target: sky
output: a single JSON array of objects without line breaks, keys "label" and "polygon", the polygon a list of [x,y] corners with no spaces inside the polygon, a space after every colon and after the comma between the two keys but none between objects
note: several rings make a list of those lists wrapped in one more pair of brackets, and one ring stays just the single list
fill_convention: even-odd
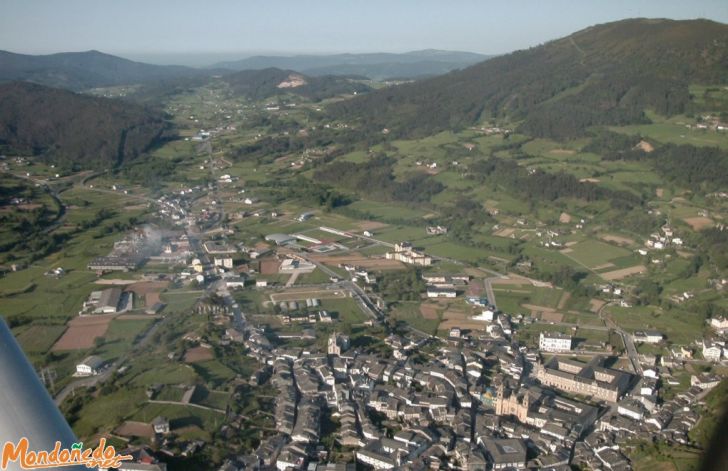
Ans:
[{"label": "sky", "polygon": [[633,17],[654,17],[678,19],[705,18],[728,24],[728,0],[425,0],[150,0],[0,0],[0,49],[29,54],[41,54],[94,49],[134,59],[163,63],[187,63],[239,58],[257,54],[288,54],[356,52],[401,52],[431,48],[500,54],[537,45],[595,24]]}]

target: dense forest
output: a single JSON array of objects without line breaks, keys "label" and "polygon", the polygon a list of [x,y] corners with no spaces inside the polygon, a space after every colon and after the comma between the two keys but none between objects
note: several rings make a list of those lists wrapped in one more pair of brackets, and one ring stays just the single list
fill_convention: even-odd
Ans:
[{"label": "dense forest", "polygon": [[140,155],[162,140],[170,128],[161,113],[126,102],[80,95],[64,90],[49,88],[29,83],[13,82],[0,85],[0,151],[39,156],[43,160],[61,165],[98,169],[115,167]]},{"label": "dense forest", "polygon": [[370,157],[365,163],[355,163],[344,161],[337,161],[316,170],[315,176],[317,180],[341,187],[347,188],[364,195],[382,201],[399,201],[411,203],[420,203],[429,202],[432,197],[445,189],[444,185],[432,179],[424,173],[411,173],[401,180],[396,180],[392,172],[395,160],[383,154]]},{"label": "dense forest", "polygon": [[607,131],[601,131],[594,138],[583,150],[599,154],[603,160],[628,160],[643,161],[649,164],[659,173],[679,186],[689,188],[693,190],[714,191],[728,186],[728,151],[715,147],[699,147],[685,144],[681,145],[671,144],[658,145],[651,153],[645,151],[636,145],[643,139],[637,136],[629,136]]},{"label": "dense forest", "polygon": [[469,169],[471,178],[483,183],[503,186],[509,191],[533,202],[544,201],[554,201],[561,198],[575,198],[590,202],[595,201],[609,201],[614,209],[628,210],[642,204],[642,198],[630,192],[611,190],[592,183],[582,182],[574,176],[565,172],[553,173],[545,172],[539,169],[526,169],[513,160],[507,160],[492,156],[486,160],[480,160],[471,165]]}]

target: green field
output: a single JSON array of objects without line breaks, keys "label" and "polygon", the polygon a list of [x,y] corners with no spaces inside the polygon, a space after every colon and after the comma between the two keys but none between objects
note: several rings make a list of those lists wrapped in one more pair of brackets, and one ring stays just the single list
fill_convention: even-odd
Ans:
[{"label": "green field", "polygon": [[686,345],[691,343],[702,336],[705,329],[704,319],[694,313],[677,309],[667,310],[650,307],[637,307],[625,308],[610,306],[606,312],[619,326],[630,332],[637,330],[654,329],[659,331],[666,335],[668,342],[679,345]]},{"label": "green field", "polygon": [[390,312],[390,316],[396,320],[426,333],[434,335],[437,333],[437,329],[440,323],[440,319],[425,319],[422,315],[419,309],[420,302],[400,302],[393,311]]},{"label": "green field", "polygon": [[65,331],[66,327],[62,325],[47,325],[35,324],[19,329],[16,333],[16,337],[24,351],[31,353],[44,353],[48,351],[55,342]]},{"label": "green field", "polygon": [[191,401],[193,403],[221,410],[225,410],[226,406],[230,403],[230,393],[223,391],[208,390],[207,388],[200,386],[196,388],[196,389]]},{"label": "green field", "polygon": [[[623,248],[595,240],[589,239],[572,246],[562,252],[566,256],[574,259],[583,265],[593,269],[596,267],[609,263],[614,259],[631,255],[631,252]],[[566,253],[569,249],[570,253]]]},{"label": "green field", "polygon": [[709,130],[697,129],[688,129],[685,125],[694,123],[693,119],[678,116],[668,119],[660,118],[654,119],[654,124],[636,125],[617,127],[610,128],[617,132],[632,135],[641,135],[662,143],[687,144],[698,146],[717,146],[725,149],[728,148],[728,133]]},{"label": "green field", "polygon": [[191,365],[195,372],[208,384],[215,388],[220,386],[233,379],[236,375],[235,371],[234,371],[223,364],[219,361],[213,359],[194,363]]},{"label": "green field", "polygon": [[516,285],[512,286],[504,285],[494,285],[493,290],[495,295],[498,308],[506,312],[515,314],[530,311],[521,305],[526,304],[555,309],[564,293],[564,291],[560,290],[529,285]]},{"label": "green field", "polygon": [[171,430],[184,439],[200,439],[210,441],[212,432],[218,429],[224,422],[224,415],[217,412],[181,405],[159,404],[146,403],[132,414],[128,419],[149,423],[156,417],[163,416],[169,419]]},{"label": "green field", "polygon": [[175,363],[160,359],[156,359],[153,367],[145,362],[136,362],[132,367],[131,372],[127,374],[128,379],[127,381],[136,386],[148,386],[154,384],[166,384],[171,385],[186,384],[188,385],[193,383],[197,377],[197,375],[192,367],[188,365],[180,363]]},{"label": "green field", "polygon": [[360,200],[350,204],[346,208],[362,214],[373,220],[380,220],[384,222],[411,221],[419,220],[428,213],[419,209],[390,203],[384,204],[376,202]]},{"label": "green field", "polygon": [[103,344],[94,352],[105,360],[111,360],[116,358],[130,350],[135,341],[152,323],[152,319],[146,320],[121,320],[115,319],[109,324],[109,328],[103,338],[104,340]]},{"label": "green field", "polygon": [[313,272],[299,275],[295,283],[299,285],[304,284],[321,284],[330,282],[328,274],[324,273],[322,270],[317,268]]},{"label": "green field", "polygon": [[369,318],[352,298],[346,298],[342,299],[325,299],[321,300],[321,308],[338,315],[338,320],[349,329],[356,324],[360,324],[368,320]]},{"label": "green field", "polygon": [[162,293],[160,297],[161,301],[167,304],[165,311],[168,312],[183,312],[191,310],[194,305],[203,293],[203,291],[194,289],[188,290],[171,290]]}]

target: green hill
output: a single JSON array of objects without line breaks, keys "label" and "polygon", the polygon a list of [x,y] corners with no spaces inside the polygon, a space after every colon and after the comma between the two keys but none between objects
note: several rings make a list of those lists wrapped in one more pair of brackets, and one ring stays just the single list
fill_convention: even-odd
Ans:
[{"label": "green hill", "polygon": [[246,70],[227,75],[222,79],[230,85],[234,93],[253,99],[263,99],[286,93],[290,93],[302,96],[314,101],[318,101],[338,95],[368,92],[371,88],[348,77],[327,75],[323,76],[312,77],[288,70],[283,70],[275,68],[267,68],[260,70]]},{"label": "green hill", "polygon": [[0,82],[21,80],[48,86],[68,89],[78,91],[93,88],[120,85],[143,84],[185,77],[208,77],[220,71],[196,69],[182,66],[161,66],[132,61],[97,51],[71,52],[46,55],[25,55],[0,50]]},{"label": "green hill", "polygon": [[387,127],[393,136],[415,137],[429,135],[442,130],[463,128],[490,119],[506,119],[520,124],[520,130],[530,135],[563,139],[582,135],[590,125],[617,125],[646,122],[645,108],[666,115],[690,112],[690,97],[688,87],[689,83],[720,84],[728,83],[728,25],[705,20],[684,21],[633,19],[595,26],[533,48],[494,58],[468,68],[418,82],[388,88],[331,106],[330,111],[334,117],[358,122],[363,132],[378,132]]},{"label": "green hill", "polygon": [[109,168],[139,156],[162,137],[168,125],[161,114],[127,102],[76,94],[65,90],[55,89],[24,82],[0,83],[0,149],[7,153],[33,154],[55,163],[75,165],[84,168]]}]

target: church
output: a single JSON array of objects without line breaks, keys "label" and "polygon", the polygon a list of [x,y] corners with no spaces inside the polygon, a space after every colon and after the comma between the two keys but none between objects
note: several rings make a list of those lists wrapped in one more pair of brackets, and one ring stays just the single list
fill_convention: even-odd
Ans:
[{"label": "church", "polygon": [[350,341],[349,337],[343,334],[337,333],[335,330],[329,338],[327,351],[328,355],[339,356],[348,349],[350,345]]},{"label": "church", "polygon": [[559,396],[555,392],[538,387],[522,388],[515,390],[508,388],[503,382],[498,386],[495,404],[495,416],[513,417],[521,423],[541,429],[548,423],[568,431],[575,430],[580,435],[596,421],[598,414],[598,408],[590,405]]}]

